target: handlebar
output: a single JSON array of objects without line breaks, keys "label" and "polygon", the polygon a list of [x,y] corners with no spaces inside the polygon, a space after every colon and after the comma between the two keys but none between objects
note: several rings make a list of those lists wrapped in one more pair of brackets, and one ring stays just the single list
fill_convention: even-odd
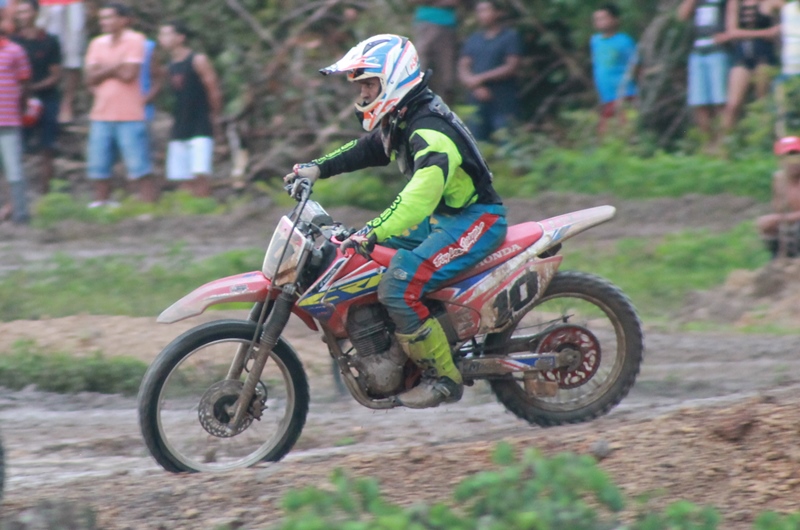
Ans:
[{"label": "handlebar", "polygon": [[298,178],[293,181],[285,185],[284,188],[290,196],[298,202],[302,202],[308,199],[312,191],[312,185],[311,181],[305,178]]}]

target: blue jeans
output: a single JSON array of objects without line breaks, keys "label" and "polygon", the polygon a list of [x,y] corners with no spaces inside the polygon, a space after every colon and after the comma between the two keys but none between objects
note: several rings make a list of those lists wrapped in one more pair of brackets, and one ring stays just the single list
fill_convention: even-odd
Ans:
[{"label": "blue jeans", "polygon": [[22,149],[23,145],[21,127],[11,126],[2,126],[0,129],[0,154],[6,178],[9,183],[24,182],[25,180],[23,168]]},{"label": "blue jeans", "polygon": [[378,298],[385,307],[396,326],[396,332],[404,334],[414,333],[430,315],[421,298],[467,269],[474,266],[496,249],[505,239],[507,227],[504,206],[474,204],[456,215],[434,214],[410,231],[408,235],[392,238],[381,244],[398,250],[378,285]]},{"label": "blue jeans", "polygon": [[512,123],[512,113],[505,108],[499,106],[493,101],[477,103],[477,110],[470,118],[468,122],[469,129],[477,141],[488,141],[493,133],[499,130],[509,128]]},{"label": "blue jeans", "polygon": [[102,180],[110,177],[116,158],[117,149],[122,156],[128,173],[128,178],[136,179],[152,174],[152,167],[149,146],[149,138],[146,121],[113,122],[109,121],[92,121],[89,134],[88,145],[88,178],[96,180]]}]

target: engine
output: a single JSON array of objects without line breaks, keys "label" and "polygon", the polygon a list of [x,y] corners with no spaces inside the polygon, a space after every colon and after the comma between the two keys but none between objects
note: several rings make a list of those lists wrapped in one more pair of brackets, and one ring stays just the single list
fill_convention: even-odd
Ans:
[{"label": "engine", "polygon": [[386,309],[380,304],[353,307],[349,312],[346,327],[350,340],[357,353],[352,359],[352,363],[359,373],[359,379],[365,384],[369,395],[376,398],[386,397],[397,394],[402,388],[404,380],[403,373],[407,357],[386,325],[390,322]]}]

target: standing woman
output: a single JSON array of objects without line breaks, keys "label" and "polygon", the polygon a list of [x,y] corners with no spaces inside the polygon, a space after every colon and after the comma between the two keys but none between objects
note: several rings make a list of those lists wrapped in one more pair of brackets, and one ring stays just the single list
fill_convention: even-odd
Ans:
[{"label": "standing woman", "polygon": [[737,121],[749,88],[751,80],[755,80],[757,96],[762,97],[767,94],[769,86],[769,67],[778,64],[775,42],[780,34],[780,11],[784,4],[784,0],[729,0],[726,13],[726,32],[715,39],[717,43],[731,42],[733,47],[733,67],[729,73],[728,100],[723,115],[723,127],[726,132],[730,132]]}]

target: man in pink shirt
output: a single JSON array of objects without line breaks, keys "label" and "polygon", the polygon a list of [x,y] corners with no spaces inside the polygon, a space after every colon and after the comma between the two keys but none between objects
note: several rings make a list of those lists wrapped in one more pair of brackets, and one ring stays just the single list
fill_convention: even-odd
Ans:
[{"label": "man in pink shirt", "polygon": [[73,118],[73,104],[81,79],[81,70],[84,51],[86,44],[85,17],[84,1],[79,0],[39,0],[40,8],[37,25],[49,33],[58,37],[62,52],[64,81],[59,121],[63,123],[71,122]]},{"label": "man in pink shirt", "polygon": [[26,192],[26,185],[22,162],[22,109],[26,94],[26,84],[31,76],[31,69],[26,53],[22,47],[0,34],[0,153],[6,178],[9,184],[11,200],[6,202],[0,210],[0,219],[5,220],[9,215],[14,223],[23,224],[29,221]]},{"label": "man in pink shirt", "polygon": [[148,134],[145,119],[145,99],[139,84],[139,76],[145,53],[145,36],[128,28],[131,15],[128,7],[121,4],[109,3],[99,10],[99,20],[103,35],[97,37],[90,43],[85,62],[86,81],[94,96],[94,102],[90,115],[91,121],[88,144],[88,177],[95,182],[95,201],[89,206],[100,206],[109,204],[111,189],[109,180],[115,160],[115,144],[126,165],[129,178],[138,180],[140,199],[149,202],[157,201],[158,190],[152,172]]}]

